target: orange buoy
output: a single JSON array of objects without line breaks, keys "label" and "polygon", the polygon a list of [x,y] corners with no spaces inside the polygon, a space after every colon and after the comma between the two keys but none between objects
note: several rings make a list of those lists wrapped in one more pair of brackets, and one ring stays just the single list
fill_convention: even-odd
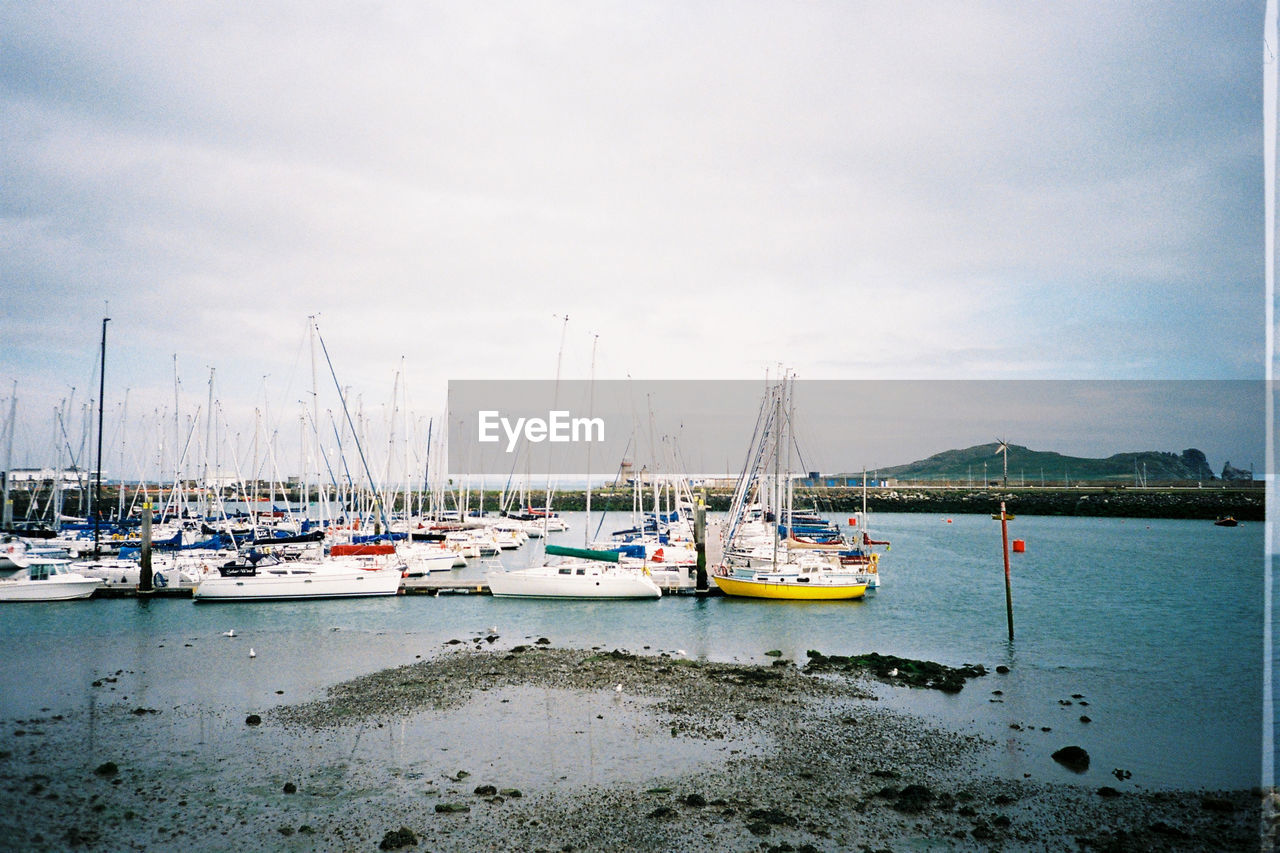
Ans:
[{"label": "orange buoy", "polygon": [[849,526],[857,526],[857,517],[849,517],[848,522]]},{"label": "orange buoy", "polygon": [[947,518],[949,519],[946,519],[946,523],[949,524],[953,523],[951,518]]},{"label": "orange buoy", "polygon": [[1012,550],[1016,553],[1021,553],[1025,552],[1025,541],[1020,539],[1014,539],[1012,542]]}]

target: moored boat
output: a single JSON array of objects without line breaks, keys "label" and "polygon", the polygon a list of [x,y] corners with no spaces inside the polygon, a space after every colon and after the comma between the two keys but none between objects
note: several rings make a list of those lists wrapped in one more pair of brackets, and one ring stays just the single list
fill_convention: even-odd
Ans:
[{"label": "moored boat", "polygon": [[727,595],[757,598],[796,600],[847,600],[864,598],[868,588],[867,582],[857,575],[840,573],[825,570],[783,569],[744,572],[723,568],[712,575],[714,582]]},{"label": "moored boat", "polygon": [[32,562],[18,573],[10,577],[0,579],[0,602],[63,601],[89,598],[102,582],[94,578],[87,578],[69,570],[67,561],[57,560],[40,560]]},{"label": "moored boat", "polygon": [[284,561],[272,555],[250,555],[223,565],[219,570],[219,575],[205,578],[194,588],[193,597],[196,601],[279,600],[381,596],[397,595],[401,582],[401,572],[397,569],[370,569],[335,566],[319,560]]},{"label": "moored boat", "polygon": [[[432,572],[447,572],[454,568],[459,555],[453,551],[436,544],[413,542],[415,543],[401,543],[397,548],[398,555],[405,562],[404,577],[419,577]],[[462,564],[466,565],[464,558]]]},{"label": "moored boat", "polygon": [[755,461],[743,472],[730,509],[729,532],[724,545],[724,562],[711,573],[712,580],[725,595],[754,598],[792,600],[845,600],[865,598],[869,585],[878,585],[877,559],[866,552],[851,548],[837,527],[817,516],[794,512],[791,474],[782,475],[782,454],[792,446],[787,430],[793,418],[791,381],[785,378],[767,390],[747,459]]},{"label": "moored boat", "polygon": [[568,557],[558,562],[511,571],[491,571],[485,575],[492,595],[499,597],[552,598],[561,599],[655,599],[661,597],[661,590],[645,567],[633,564],[613,551],[595,551],[547,546],[547,554]]}]

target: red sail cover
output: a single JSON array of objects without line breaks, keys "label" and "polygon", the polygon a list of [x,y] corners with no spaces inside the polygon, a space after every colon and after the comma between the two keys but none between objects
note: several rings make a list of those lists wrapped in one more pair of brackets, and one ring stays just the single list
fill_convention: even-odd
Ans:
[{"label": "red sail cover", "polygon": [[336,544],[330,547],[330,556],[360,556],[389,555],[395,553],[395,546],[391,544]]}]

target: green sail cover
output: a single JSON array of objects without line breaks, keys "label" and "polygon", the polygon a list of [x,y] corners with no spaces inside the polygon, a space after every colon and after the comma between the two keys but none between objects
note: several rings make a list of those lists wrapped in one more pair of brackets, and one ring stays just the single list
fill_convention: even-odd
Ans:
[{"label": "green sail cover", "polygon": [[548,556],[561,556],[617,563],[621,554],[616,551],[605,551],[575,548],[552,545],[547,545],[545,551]]}]

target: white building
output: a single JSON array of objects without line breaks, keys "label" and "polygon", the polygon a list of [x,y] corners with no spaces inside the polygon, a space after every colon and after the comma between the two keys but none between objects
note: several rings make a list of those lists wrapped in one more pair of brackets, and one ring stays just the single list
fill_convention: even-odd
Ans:
[{"label": "white building", "polygon": [[[60,477],[60,489],[78,489],[83,485],[92,485],[96,480],[96,472],[73,469],[65,469],[59,472],[51,468],[17,468],[8,472],[10,489],[29,491],[49,487]],[[104,480],[107,475],[103,472]]]}]

